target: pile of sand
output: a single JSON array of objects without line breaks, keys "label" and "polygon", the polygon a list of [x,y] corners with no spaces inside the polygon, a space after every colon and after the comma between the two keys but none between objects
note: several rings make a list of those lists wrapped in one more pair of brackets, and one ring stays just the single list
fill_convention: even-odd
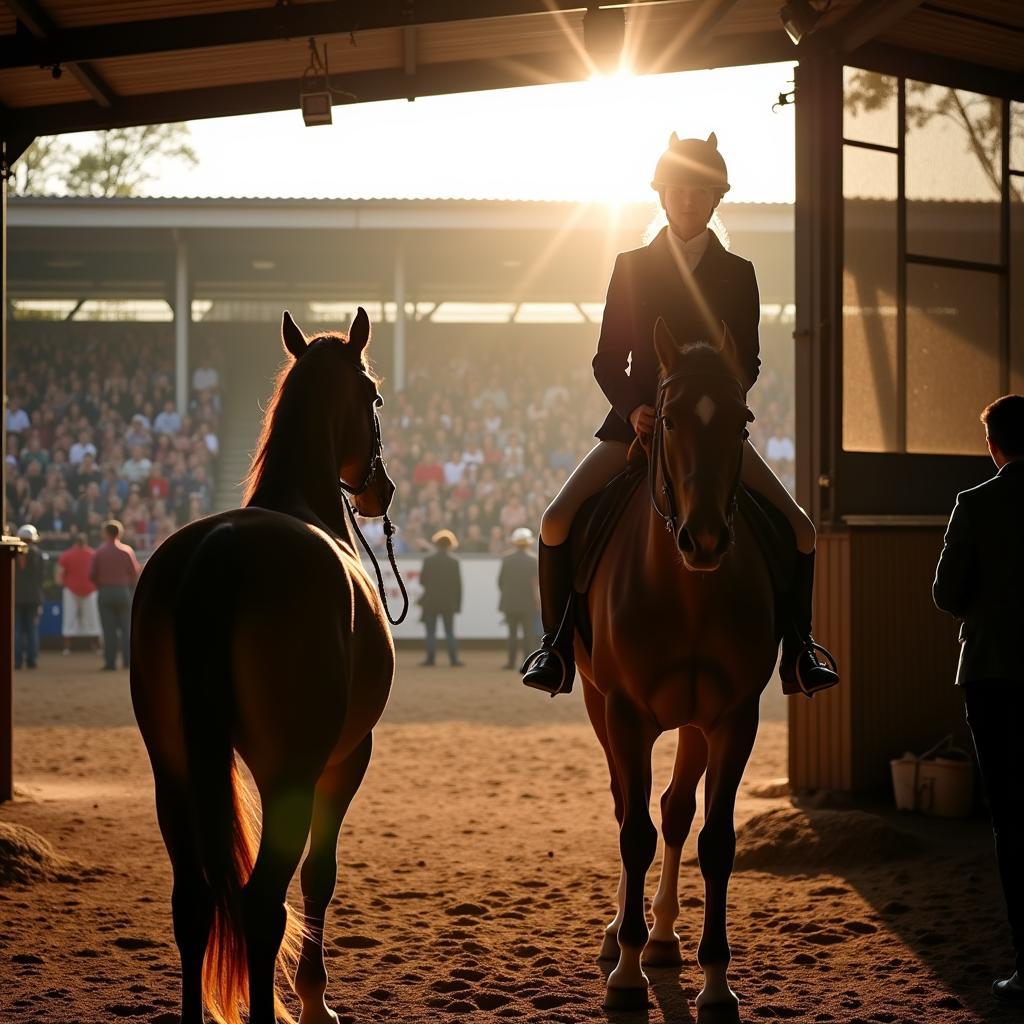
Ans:
[{"label": "pile of sand", "polygon": [[71,860],[57,853],[48,841],[30,828],[13,823],[0,821],[0,885],[24,884],[36,881],[67,877],[73,873],[76,866]]},{"label": "pile of sand", "polygon": [[747,821],[737,834],[736,870],[754,870],[817,867],[852,866],[881,863],[914,855],[920,852],[920,843],[915,837],[900,830],[880,816],[856,810],[811,810],[796,808],[777,808],[757,815]]}]

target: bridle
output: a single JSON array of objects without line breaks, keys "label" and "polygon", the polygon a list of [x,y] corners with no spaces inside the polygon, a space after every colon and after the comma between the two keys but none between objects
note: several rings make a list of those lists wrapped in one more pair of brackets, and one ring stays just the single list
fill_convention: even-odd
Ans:
[{"label": "bridle", "polygon": [[383,525],[389,562],[403,598],[403,610],[397,618],[392,617],[388,603],[381,570],[377,559],[359,527],[354,509],[349,497],[356,497],[362,494],[370,487],[379,470],[386,472],[386,464],[383,458],[380,421],[376,409],[384,403],[379,395],[375,395],[372,407],[374,431],[373,449],[366,473],[361,483],[356,487],[349,486],[344,480],[339,480],[341,496],[355,533],[372,563],[376,574],[378,589],[388,621],[395,626],[405,621],[409,608],[409,597],[402,577],[396,563],[392,537],[396,530],[386,510],[383,514]]},{"label": "bridle", "polygon": [[[681,379],[716,379],[729,381],[735,388],[736,398],[745,410],[746,422],[752,422],[754,417],[746,404],[745,395],[739,380],[731,374],[714,371],[680,371],[667,377],[659,383],[655,409],[655,422],[648,469],[650,498],[653,509],[662,520],[666,529],[675,538],[678,534],[678,512],[664,453],[665,416],[664,412],[665,398],[668,386]],[[742,468],[741,456],[731,487],[726,520],[726,524],[731,534],[737,507],[737,498]],[[665,502],[665,507],[660,503],[657,482],[659,475],[661,479],[661,494]],[[744,428],[741,440],[746,441],[750,433]]]}]

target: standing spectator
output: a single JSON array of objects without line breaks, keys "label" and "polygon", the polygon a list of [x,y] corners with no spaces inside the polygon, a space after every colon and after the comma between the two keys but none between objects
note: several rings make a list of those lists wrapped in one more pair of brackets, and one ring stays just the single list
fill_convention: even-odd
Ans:
[{"label": "standing spectator", "polygon": [[[528,550],[534,544],[534,536],[531,530],[521,526],[513,532],[511,539],[516,550],[503,558],[498,577],[498,585],[500,594],[499,611],[504,614],[508,630],[508,654],[504,669],[515,669],[526,658],[536,641],[533,624],[539,609],[539,599],[537,557]],[[517,660],[517,652],[520,636],[522,644],[522,658]]]},{"label": "standing spectator", "polygon": [[70,654],[72,639],[76,637],[90,638],[98,647],[99,628],[97,589],[89,575],[95,551],[87,545],[85,534],[77,533],[71,546],[61,554],[57,564],[56,581],[63,589],[63,615],[62,630],[64,655]]},{"label": "standing spectator", "polygon": [[956,682],[964,691],[967,720],[974,740],[981,777],[992,818],[997,860],[1016,958],[1014,975],[994,982],[991,989],[997,1000],[1024,1008],[1024,745],[1024,669],[1020,654],[1020,628],[1024,618],[1024,530],[1024,395],[1007,395],[994,402],[982,412],[989,452],[998,470],[996,477],[958,495],[948,526],[933,586],[934,603],[960,620],[961,653]]},{"label": "standing spectator", "polygon": [[38,546],[38,533],[34,525],[26,524],[18,529],[17,536],[28,545],[26,552],[18,555],[16,560],[14,604],[15,618],[15,668],[36,669],[39,648],[38,625],[43,607],[43,558]]},{"label": "standing spectator", "polygon": [[457,537],[449,530],[443,529],[435,532],[431,539],[437,549],[435,553],[425,558],[421,570],[420,581],[423,591],[420,601],[426,634],[426,654],[422,665],[431,666],[435,665],[437,620],[440,616],[443,623],[450,662],[454,668],[463,664],[458,657],[457,642],[454,630],[454,616],[461,611],[462,597],[461,571],[458,561],[449,553],[458,546]]},{"label": "standing spectator", "polygon": [[123,526],[118,520],[110,520],[103,524],[104,542],[93,556],[90,569],[90,578],[98,589],[98,606],[103,635],[105,671],[115,671],[118,647],[122,652],[123,666],[128,668],[130,656],[130,619],[131,593],[141,569],[132,548],[122,542]]}]

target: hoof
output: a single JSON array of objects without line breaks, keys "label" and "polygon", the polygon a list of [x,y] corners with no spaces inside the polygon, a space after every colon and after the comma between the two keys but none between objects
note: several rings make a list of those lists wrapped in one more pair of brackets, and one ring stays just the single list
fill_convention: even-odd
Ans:
[{"label": "hoof", "polygon": [[604,936],[601,949],[598,958],[598,962],[610,962],[617,963],[620,955],[620,950],[615,932],[606,932]]},{"label": "hoof", "polygon": [[323,1002],[318,1006],[303,1007],[302,1011],[299,1018],[299,1024],[339,1024],[339,1017],[334,1011],[329,1009]]},{"label": "hoof", "polygon": [[604,1009],[610,1011],[646,1011],[649,1005],[648,996],[648,991],[646,987],[618,988],[609,986],[606,991],[606,995],[604,1003]]},{"label": "hoof", "polygon": [[645,948],[642,959],[642,965],[649,967],[670,967],[681,966],[683,962],[678,940],[655,940],[651,939]]}]

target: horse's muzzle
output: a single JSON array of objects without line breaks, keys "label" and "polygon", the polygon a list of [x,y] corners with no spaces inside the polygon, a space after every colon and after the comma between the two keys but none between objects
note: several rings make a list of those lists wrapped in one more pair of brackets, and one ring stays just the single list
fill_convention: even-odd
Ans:
[{"label": "horse's muzzle", "polygon": [[684,563],[687,569],[698,572],[711,572],[718,569],[725,554],[732,542],[731,532],[727,524],[723,524],[718,529],[705,527],[692,529],[684,524],[679,530],[676,540],[678,549],[682,555]]}]

